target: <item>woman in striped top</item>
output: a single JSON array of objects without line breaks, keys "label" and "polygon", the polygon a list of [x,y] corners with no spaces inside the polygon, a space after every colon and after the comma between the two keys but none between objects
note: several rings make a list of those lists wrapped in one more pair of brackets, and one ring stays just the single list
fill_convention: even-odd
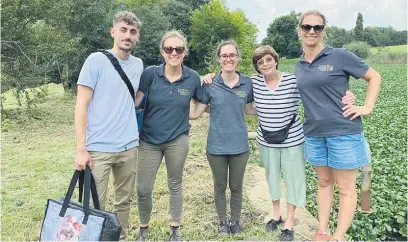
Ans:
[{"label": "woman in striped top", "polygon": [[[257,139],[261,161],[265,169],[266,176],[270,191],[274,212],[273,218],[269,220],[266,225],[267,231],[273,231],[277,229],[280,224],[284,223],[284,228],[281,232],[280,241],[289,241],[293,240],[294,234],[293,226],[296,207],[305,205],[306,194],[305,173],[304,142],[303,127],[297,112],[299,107],[300,97],[297,87],[296,77],[292,74],[288,73],[283,73],[277,70],[279,57],[275,50],[270,45],[264,45],[257,48],[254,52],[252,60],[255,68],[258,74],[252,77],[253,94],[255,105],[247,105],[244,112],[248,115],[257,115],[259,120],[258,124]],[[284,179],[286,187],[287,207],[287,218],[285,222],[281,217],[280,208],[281,189],[280,188],[280,173],[283,172]],[[288,129],[287,138],[284,134],[282,142],[268,142],[270,139],[265,140],[264,133],[277,131],[281,134],[286,133],[284,129]],[[351,92],[347,92],[346,96],[342,99],[344,104],[350,103],[354,104],[354,97]],[[211,73],[205,76],[203,81],[207,84],[212,83],[212,79],[215,75]],[[276,133],[272,133],[274,137]]]},{"label": "woman in striped top", "polygon": [[[297,207],[305,205],[306,195],[304,141],[303,126],[297,113],[300,103],[300,96],[297,87],[296,77],[292,74],[278,71],[278,67],[279,57],[275,50],[269,45],[259,46],[255,51],[252,58],[254,66],[258,74],[252,77],[253,85],[253,92],[258,120],[257,139],[261,161],[264,167],[272,201],[274,213],[273,217],[266,225],[267,231],[273,231],[277,229],[280,224],[284,223],[284,228],[281,232],[280,241],[289,241],[293,240],[294,231],[293,228],[295,211]],[[287,217],[284,222],[281,216],[280,207],[281,190],[280,187],[280,174],[282,171],[286,187],[287,209]],[[354,95],[348,91],[344,99],[344,103],[354,103]],[[281,141],[271,140],[265,136],[276,134],[276,131],[280,131]]]},{"label": "woman in striped top", "polygon": [[[293,240],[293,226],[296,207],[305,205],[306,195],[305,170],[305,163],[303,147],[304,140],[303,129],[300,119],[297,113],[299,106],[300,97],[297,89],[296,78],[293,74],[277,71],[278,66],[279,56],[271,46],[267,45],[258,47],[254,52],[252,60],[255,68],[259,75],[252,76],[253,84],[253,91],[258,119],[257,139],[261,161],[265,169],[266,176],[270,191],[274,212],[273,218],[269,220],[266,225],[267,231],[273,231],[277,229],[280,224],[284,223],[284,228],[281,232],[280,241],[289,241]],[[280,180],[280,174],[282,171],[286,187],[287,207],[287,220],[283,221],[280,211],[280,201],[281,197]],[[282,130],[288,128],[287,137],[280,142],[271,142],[264,137],[267,132]]]}]

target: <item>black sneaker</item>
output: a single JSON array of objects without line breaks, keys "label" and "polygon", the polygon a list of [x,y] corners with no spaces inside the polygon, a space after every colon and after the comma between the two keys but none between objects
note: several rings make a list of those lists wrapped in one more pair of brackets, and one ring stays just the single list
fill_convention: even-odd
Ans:
[{"label": "black sneaker", "polygon": [[231,221],[229,227],[230,225],[230,233],[233,235],[242,233],[243,231],[240,225],[239,226],[239,222],[233,221]]},{"label": "black sneaker", "polygon": [[280,217],[278,221],[277,221],[273,219],[269,220],[266,225],[267,232],[268,231],[275,231],[278,227],[278,225],[282,224],[284,221],[283,222],[282,217]]},{"label": "black sneaker", "polygon": [[280,241],[293,241],[294,239],[294,230],[284,229],[285,230],[281,230],[280,239]]},{"label": "black sneaker", "polygon": [[219,223],[219,235],[224,236],[228,236],[230,233],[230,227],[227,221],[223,221]]},{"label": "black sneaker", "polygon": [[140,227],[139,232],[139,234],[136,240],[137,241],[146,241],[148,239],[149,229],[146,227]]},{"label": "black sneaker", "polygon": [[171,227],[171,229],[170,234],[171,234],[169,238],[169,241],[181,241],[180,229],[179,225],[178,227]]}]

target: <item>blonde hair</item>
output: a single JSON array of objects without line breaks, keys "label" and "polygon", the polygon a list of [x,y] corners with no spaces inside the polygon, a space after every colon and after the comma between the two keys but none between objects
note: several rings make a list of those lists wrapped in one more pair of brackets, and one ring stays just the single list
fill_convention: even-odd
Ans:
[{"label": "blonde hair", "polygon": [[184,46],[183,46],[185,49],[185,55],[187,55],[189,54],[189,50],[187,45],[187,41],[186,39],[179,31],[175,30],[171,30],[171,31],[166,32],[163,36],[161,40],[160,46],[160,50],[162,50],[164,48],[164,44],[167,39],[174,37],[176,37],[180,39],[184,42]]},{"label": "blonde hair", "polygon": [[323,21],[323,25],[326,26],[327,20],[326,22],[326,17],[320,12],[316,10],[310,10],[308,11],[307,11],[300,16],[299,20],[299,24],[298,24],[299,26],[303,24],[302,23],[305,17],[311,15],[317,16],[321,17]]},{"label": "blonde hair", "polygon": [[265,56],[270,55],[273,57],[276,63],[276,69],[278,68],[279,58],[279,57],[278,53],[274,50],[272,46],[268,45],[262,45],[255,49],[252,59],[253,65],[255,69],[259,74],[260,72],[258,69],[257,63],[258,61],[259,60]]},{"label": "blonde hair", "polygon": [[116,23],[124,22],[129,25],[135,25],[137,29],[140,29],[142,27],[142,23],[137,17],[135,14],[129,11],[120,11],[115,14],[113,18],[113,25],[118,24]]}]

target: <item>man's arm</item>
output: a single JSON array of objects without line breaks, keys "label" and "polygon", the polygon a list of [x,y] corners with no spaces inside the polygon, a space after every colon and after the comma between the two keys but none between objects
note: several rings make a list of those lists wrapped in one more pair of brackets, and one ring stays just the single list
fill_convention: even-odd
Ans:
[{"label": "man's arm", "polygon": [[93,167],[93,163],[91,158],[86,148],[86,138],[87,118],[88,106],[92,98],[93,94],[93,89],[89,87],[82,85],[77,85],[77,97],[75,109],[75,129],[77,141],[77,151],[75,163],[77,170],[84,170],[86,166],[87,162],[91,169]]}]

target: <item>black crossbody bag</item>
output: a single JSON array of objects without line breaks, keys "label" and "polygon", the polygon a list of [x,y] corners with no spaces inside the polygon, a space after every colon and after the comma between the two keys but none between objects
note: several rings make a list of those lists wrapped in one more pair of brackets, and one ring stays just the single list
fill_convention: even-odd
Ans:
[{"label": "black crossbody bag", "polygon": [[263,137],[266,142],[270,144],[279,144],[285,141],[288,136],[291,125],[292,126],[296,119],[296,113],[295,113],[292,118],[289,124],[287,125],[282,129],[277,131],[268,131],[263,129],[261,124],[259,123]]}]

